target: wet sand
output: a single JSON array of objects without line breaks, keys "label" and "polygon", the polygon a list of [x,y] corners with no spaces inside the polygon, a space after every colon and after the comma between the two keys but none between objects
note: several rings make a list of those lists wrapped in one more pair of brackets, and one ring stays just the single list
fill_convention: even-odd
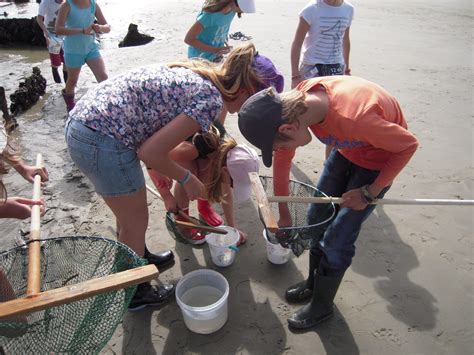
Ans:
[{"label": "wet sand", "polygon": [[[147,354],[419,354],[471,354],[473,347],[473,211],[471,207],[380,206],[364,225],[357,243],[357,253],[336,297],[336,313],[331,320],[305,333],[296,333],[288,329],[286,318],[300,306],[287,305],[284,296],[285,288],[306,277],[308,260],[307,253],[279,267],[268,263],[254,200],[239,205],[236,214],[238,225],[250,235],[247,244],[241,247],[233,265],[225,269],[213,266],[207,246],[193,248],[174,242],[164,227],[164,206],[149,194],[150,224],[146,241],[152,252],[170,248],[175,252],[177,264],[159,277],[164,282],[177,282],[182,275],[198,268],[206,267],[220,271],[230,283],[229,314],[227,325],[212,335],[198,335],[186,330],[179,308],[175,302],[160,310],[150,309],[127,315],[102,353]],[[388,193],[387,198],[473,198],[472,99],[472,39],[468,30],[472,25],[472,9],[469,1],[450,2],[421,0],[416,2],[369,0],[352,0],[357,12],[351,30],[352,47],[351,60],[352,73],[377,82],[393,93],[401,101],[411,131],[421,140],[419,150]],[[114,239],[114,221],[110,212],[70,161],[64,144],[62,130],[65,117],[65,109],[58,84],[49,84],[46,96],[30,111],[19,117],[21,127],[16,133],[26,159],[33,162],[36,151],[43,152],[52,179],[45,190],[48,211],[43,220],[44,236],[79,235],[101,235]],[[119,0],[99,2],[114,29],[103,52],[110,77],[138,65],[169,61],[187,56],[183,38],[189,26],[193,23],[198,5],[196,1],[138,1],[127,19],[108,15],[119,13]],[[272,58],[288,80],[290,76],[289,50],[297,21],[297,14],[306,1],[258,0],[258,13],[234,20],[231,32],[239,31],[251,36],[259,51]],[[292,172],[295,179],[314,183],[322,169],[324,147],[316,140],[298,152]],[[154,36],[158,39],[145,46],[118,49],[113,44],[123,37],[130,22],[138,23],[140,31]],[[2,220],[1,250],[11,247],[19,228],[28,230],[28,224]],[[12,173],[5,179],[11,195],[30,195],[31,188]],[[94,85],[91,72],[86,68],[80,78],[78,96]],[[228,117],[226,123],[232,135],[242,142],[235,115]],[[45,56],[39,62],[45,76],[50,79],[49,64]],[[9,78],[0,68],[0,78]],[[23,65],[21,60],[11,68]]]}]

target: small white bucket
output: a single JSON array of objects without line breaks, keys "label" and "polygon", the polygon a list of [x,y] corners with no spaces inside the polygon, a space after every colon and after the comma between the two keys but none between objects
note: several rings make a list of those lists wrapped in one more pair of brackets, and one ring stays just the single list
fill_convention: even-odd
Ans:
[{"label": "small white bucket", "polygon": [[227,303],[229,292],[229,285],[225,277],[219,273],[215,271],[207,269],[201,269],[188,273],[178,282],[175,293],[177,302],[181,309],[184,321],[188,329],[196,333],[203,334],[209,334],[217,331],[226,323],[228,314],[228,308]]},{"label": "small white bucket", "polygon": [[269,241],[267,236],[267,232],[264,228],[263,233],[263,235],[265,239],[266,243],[267,258],[271,263],[276,264],[285,264],[289,259],[291,250],[287,248],[282,247],[280,244],[274,244]]},{"label": "small white bucket", "polygon": [[240,238],[239,232],[235,228],[227,226],[220,226],[217,228],[221,228],[227,231],[227,234],[223,234],[211,233],[206,235],[205,239],[209,246],[212,260],[214,264],[221,267],[225,267],[230,265],[233,263],[235,256],[235,252],[237,244]]}]

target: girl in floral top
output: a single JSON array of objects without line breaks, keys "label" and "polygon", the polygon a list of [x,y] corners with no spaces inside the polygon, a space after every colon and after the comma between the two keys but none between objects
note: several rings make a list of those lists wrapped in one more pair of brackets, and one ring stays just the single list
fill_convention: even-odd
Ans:
[{"label": "girl in floral top", "polygon": [[[145,234],[148,224],[148,211],[144,176],[139,162],[180,183],[191,201],[203,196],[204,186],[195,175],[169,158],[168,153],[188,137],[199,131],[207,131],[224,106],[232,113],[237,112],[248,97],[255,93],[258,87],[264,84],[265,76],[269,76],[267,68],[251,67],[256,53],[252,43],[233,49],[221,64],[212,64],[198,59],[140,68],[103,82],[83,96],[71,112],[66,127],[66,140],[71,158],[79,168],[92,182],[97,193],[102,196],[116,217],[119,228],[117,238],[143,257],[145,249]],[[159,304],[172,295],[172,289],[153,290],[149,284],[141,284],[131,304],[131,309],[138,309],[146,306]]]}]

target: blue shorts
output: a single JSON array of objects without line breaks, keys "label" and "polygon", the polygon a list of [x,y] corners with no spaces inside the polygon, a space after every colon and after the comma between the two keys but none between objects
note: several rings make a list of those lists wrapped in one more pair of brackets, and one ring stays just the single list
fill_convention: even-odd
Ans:
[{"label": "blue shorts", "polygon": [[69,119],[65,131],[66,141],[70,155],[73,161],[81,171],[93,184],[97,193],[104,197],[110,197],[130,194],[137,192],[145,186],[145,181],[143,172],[136,152],[118,141],[86,126],[81,122],[73,119]]},{"label": "blue shorts", "polygon": [[65,63],[67,67],[74,68],[79,68],[83,66],[88,60],[91,60],[96,59],[101,57],[100,51],[99,50],[97,46],[86,54],[79,54],[65,53],[64,56]]}]

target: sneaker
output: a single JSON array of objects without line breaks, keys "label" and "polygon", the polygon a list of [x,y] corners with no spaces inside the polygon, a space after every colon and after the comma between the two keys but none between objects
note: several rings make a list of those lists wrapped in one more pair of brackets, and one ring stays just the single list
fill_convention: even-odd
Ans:
[{"label": "sneaker", "polygon": [[162,284],[158,286],[153,286],[147,282],[138,285],[136,292],[131,301],[128,307],[128,310],[134,312],[142,309],[148,306],[162,306],[166,304],[173,299],[175,291],[175,286],[171,284]]}]

